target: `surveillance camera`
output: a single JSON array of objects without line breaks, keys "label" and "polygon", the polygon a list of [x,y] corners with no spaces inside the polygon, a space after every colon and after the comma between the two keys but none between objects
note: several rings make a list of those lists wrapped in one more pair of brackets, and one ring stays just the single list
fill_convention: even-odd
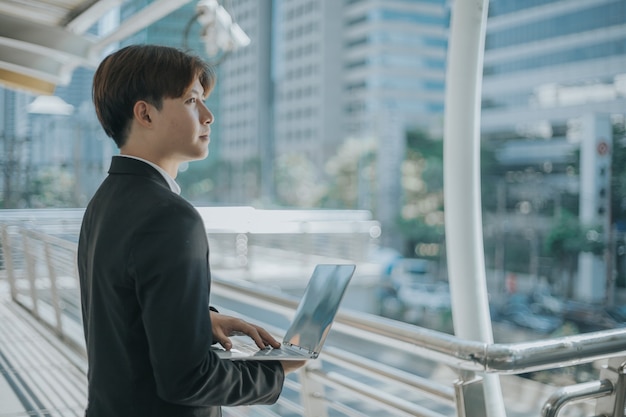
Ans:
[{"label": "surveillance camera", "polygon": [[202,27],[202,39],[205,45],[205,50],[209,56],[213,57],[222,52],[227,54],[241,47],[244,47],[250,44],[251,40],[237,23],[234,22],[232,17],[228,11],[216,0],[200,0],[197,4],[197,21]]}]

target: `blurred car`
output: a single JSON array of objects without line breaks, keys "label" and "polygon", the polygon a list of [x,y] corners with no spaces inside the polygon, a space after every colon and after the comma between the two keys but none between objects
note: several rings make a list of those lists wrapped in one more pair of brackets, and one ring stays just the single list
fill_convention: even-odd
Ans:
[{"label": "blurred car", "polygon": [[563,312],[563,318],[567,321],[575,324],[580,332],[583,333],[626,327],[626,310],[619,307],[610,307],[606,308],[598,305],[577,301],[568,301],[564,303]]},{"label": "blurred car", "polygon": [[496,313],[491,315],[495,321],[504,322],[542,334],[549,334],[557,330],[563,325],[563,318],[535,300],[532,296],[524,294],[513,294],[504,302],[499,306]]},{"label": "blurred car", "polygon": [[388,273],[382,280],[382,284],[379,291],[380,307],[380,314],[384,316],[417,323],[427,312],[446,311],[451,311],[451,300],[448,282],[435,280],[434,265],[432,261],[416,258],[402,258],[395,260]]},{"label": "blurred car", "polygon": [[376,245],[369,248],[368,253],[368,261],[372,263],[380,264],[383,268],[383,273],[389,274],[391,269],[393,265],[398,259],[402,259],[401,253],[395,249],[388,247],[380,246]]},{"label": "blurred car", "polygon": [[433,272],[434,267],[433,262],[425,259],[417,258],[401,258],[396,260],[395,260],[391,267],[389,274],[392,283],[396,286],[410,285],[416,283],[433,282],[435,278]]},{"label": "blurred car", "polygon": [[434,310],[443,309],[451,309],[451,298],[448,284],[444,282],[425,283],[415,282],[410,282],[398,289],[398,299],[406,306],[410,306],[416,308],[422,308]]},{"label": "blurred car", "polygon": [[610,306],[606,308],[607,315],[608,314],[615,320],[619,323],[622,324],[626,324],[626,306]]}]

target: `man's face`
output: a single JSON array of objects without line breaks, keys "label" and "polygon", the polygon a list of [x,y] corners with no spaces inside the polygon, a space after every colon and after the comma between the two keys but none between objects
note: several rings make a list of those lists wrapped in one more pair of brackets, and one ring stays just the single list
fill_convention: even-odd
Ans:
[{"label": "man's face", "polygon": [[162,157],[179,162],[202,159],[208,155],[208,146],[210,142],[210,125],[214,120],[213,115],[204,103],[203,94],[203,88],[197,77],[181,98],[164,98],[161,110],[157,112],[155,123],[155,131],[159,148]]}]

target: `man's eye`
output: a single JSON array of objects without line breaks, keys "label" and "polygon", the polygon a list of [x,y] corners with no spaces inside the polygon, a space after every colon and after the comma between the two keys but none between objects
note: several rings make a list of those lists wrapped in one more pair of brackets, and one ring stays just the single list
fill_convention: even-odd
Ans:
[{"label": "man's eye", "polygon": [[198,100],[195,98],[191,98],[187,101],[190,103],[194,103]]}]

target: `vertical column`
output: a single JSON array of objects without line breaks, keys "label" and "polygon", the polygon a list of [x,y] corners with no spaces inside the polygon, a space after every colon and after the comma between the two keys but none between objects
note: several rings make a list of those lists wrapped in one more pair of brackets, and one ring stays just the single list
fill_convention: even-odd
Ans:
[{"label": "vertical column", "polygon": [[393,230],[397,229],[396,222],[398,207],[402,197],[401,182],[401,166],[406,150],[406,138],[405,125],[400,117],[384,110],[380,115],[379,123],[376,127],[378,144],[377,175],[376,209],[377,217],[381,223],[383,234],[380,239],[384,246],[396,247],[389,237],[394,235]]},{"label": "vertical column", "polygon": [[304,417],[328,417],[328,412],[326,404],[324,384],[318,380],[314,379],[309,372],[309,370],[319,370],[322,366],[319,360],[315,361],[309,361],[305,367],[301,368],[297,373],[301,383],[301,399],[304,409]]},{"label": "vertical column", "polygon": [[[448,256],[449,277],[455,335],[459,337],[493,344],[493,338],[487,293],[482,228],[480,169],[480,107],[484,46],[488,5],[488,0],[454,2],[451,18],[446,80],[444,127],[444,183],[446,244]],[[506,416],[498,375],[484,375],[484,392],[480,391],[474,394],[483,397],[488,417]]]},{"label": "vertical column", "polygon": [[[587,240],[601,239],[608,244],[607,238],[611,229],[610,218],[610,190],[612,138],[612,125],[608,114],[589,114],[582,117],[582,136],[580,150],[580,183],[579,214],[581,225],[598,231],[588,233]],[[583,301],[596,302],[604,300],[606,293],[607,263],[603,256],[586,252],[579,254],[578,267],[578,275],[575,290],[576,298]]]}]

